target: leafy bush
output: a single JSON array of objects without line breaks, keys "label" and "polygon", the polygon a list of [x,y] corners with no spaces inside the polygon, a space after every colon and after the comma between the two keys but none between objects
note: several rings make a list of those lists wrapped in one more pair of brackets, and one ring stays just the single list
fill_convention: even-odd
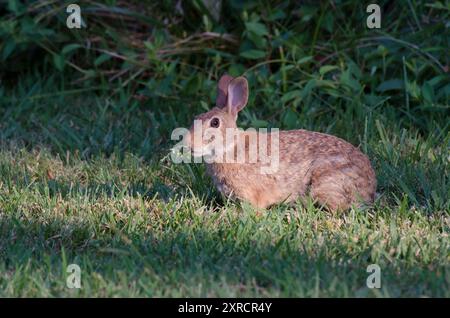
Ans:
[{"label": "leafy bush", "polygon": [[83,29],[69,29],[64,25],[68,15],[65,10],[70,1],[26,1],[10,0],[2,10],[6,13],[0,26],[0,54],[2,62],[0,70],[4,75],[3,85],[15,85],[17,77],[34,69],[49,73],[52,67],[60,72],[68,86],[82,88],[102,86],[109,90],[124,86],[129,87],[136,98],[162,98],[171,97],[182,103],[198,102],[191,106],[199,109],[202,101],[210,105],[214,96],[215,81],[224,71],[234,75],[245,74],[249,79],[254,93],[243,123],[258,126],[279,123],[285,128],[314,125],[316,121],[333,120],[338,112],[346,114],[337,126],[363,121],[366,115],[384,108],[386,117],[400,122],[406,127],[416,127],[423,132],[440,131],[448,127],[443,115],[447,114],[450,86],[448,72],[448,37],[443,36],[448,30],[449,7],[438,2],[428,3],[417,1],[399,4],[382,0],[382,30],[368,29],[365,25],[367,15],[364,3],[353,1],[316,2],[312,1],[275,1],[270,4],[258,1],[164,1],[160,2],[148,1],[79,1],[83,22]]}]

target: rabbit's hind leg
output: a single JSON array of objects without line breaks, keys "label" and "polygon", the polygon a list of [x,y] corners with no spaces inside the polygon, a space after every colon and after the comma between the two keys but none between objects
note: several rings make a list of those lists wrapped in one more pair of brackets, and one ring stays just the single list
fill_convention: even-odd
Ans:
[{"label": "rabbit's hind leg", "polygon": [[353,202],[353,193],[354,188],[352,180],[350,180],[348,176],[339,171],[333,171],[331,170],[321,174],[315,178],[312,178],[310,188],[310,196],[321,205],[325,206],[332,212],[348,210]]}]

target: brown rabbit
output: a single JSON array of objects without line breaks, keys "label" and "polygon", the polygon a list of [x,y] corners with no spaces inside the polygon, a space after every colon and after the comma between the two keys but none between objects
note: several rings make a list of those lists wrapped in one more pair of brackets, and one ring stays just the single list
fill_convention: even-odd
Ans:
[{"label": "brown rabbit", "polygon": [[[195,139],[194,124],[190,130],[190,137],[184,139],[195,157],[209,155],[207,170],[218,190],[227,196],[232,196],[249,202],[257,208],[265,208],[281,202],[292,202],[310,195],[315,201],[333,211],[348,209],[353,204],[373,202],[376,188],[376,177],[369,160],[361,151],[346,141],[331,135],[303,130],[280,131],[279,134],[251,131],[244,131],[237,128],[236,123],[238,113],[248,102],[248,83],[244,77],[233,78],[225,74],[219,81],[215,108],[196,117],[201,126],[201,140]],[[255,162],[250,160],[252,152],[265,148],[268,154],[277,156],[275,172],[262,171],[267,162],[258,157]],[[233,150],[233,154],[227,158],[236,159],[236,151],[239,146],[243,151],[244,162],[232,162],[223,159]],[[221,138],[222,150],[211,151],[211,145]],[[222,143],[229,130],[235,133],[232,142]],[[270,140],[265,144],[259,141],[265,138]],[[275,143],[270,142],[275,135]],[[207,135],[208,131],[214,134]]]}]

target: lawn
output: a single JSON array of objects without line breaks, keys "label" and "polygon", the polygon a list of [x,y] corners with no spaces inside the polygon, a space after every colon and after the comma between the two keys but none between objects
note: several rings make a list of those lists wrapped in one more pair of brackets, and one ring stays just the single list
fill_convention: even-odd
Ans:
[{"label": "lawn", "polygon": [[[411,1],[398,5],[382,0],[383,26],[379,31],[365,28],[366,8],[358,1],[301,1],[300,5],[285,1],[251,1],[244,7],[234,0],[222,5],[222,19],[200,1],[192,1],[173,13],[173,2],[106,1],[104,6],[92,1],[79,1],[87,28],[68,30],[64,25],[67,14],[58,1],[43,1],[26,5],[14,0],[0,9],[0,107],[0,297],[450,297],[450,139],[448,3]],[[333,134],[349,141],[369,156],[378,177],[378,196],[373,207],[333,214],[310,203],[291,206],[280,204],[260,214],[247,204],[222,197],[212,185],[201,164],[174,164],[170,159],[172,129],[189,126],[194,116],[213,106],[216,81],[224,72],[249,78],[251,100],[237,122],[242,128],[255,127],[303,128]],[[66,286],[68,264],[77,264],[81,270],[81,289]],[[368,265],[378,264],[381,271],[381,288],[367,288]]]}]

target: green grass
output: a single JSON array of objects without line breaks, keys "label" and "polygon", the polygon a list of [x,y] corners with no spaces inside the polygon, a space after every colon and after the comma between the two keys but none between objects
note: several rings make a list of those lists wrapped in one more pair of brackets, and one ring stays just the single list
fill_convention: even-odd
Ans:
[{"label": "green grass", "polygon": [[[450,297],[450,184],[449,180],[450,144],[450,82],[448,74],[448,5],[410,1],[401,6],[384,6],[383,30],[376,31],[359,27],[366,15],[359,1],[344,1],[332,10],[330,2],[305,1],[299,10],[289,1],[253,2],[243,8],[231,0],[223,9],[229,20],[217,21],[199,1],[185,2],[184,17],[173,15],[171,2],[141,8],[138,1],[107,1],[112,19],[104,18],[96,1],[80,1],[90,29],[78,31],[64,29],[65,14],[50,0],[26,9],[16,1],[9,1],[6,18],[0,21],[0,256],[0,297],[180,296],[347,297]],[[312,205],[276,206],[259,216],[250,206],[221,197],[212,186],[201,165],[175,165],[169,159],[172,129],[189,125],[193,117],[213,104],[216,78],[224,72],[237,75],[245,72],[250,84],[250,102],[239,118],[240,127],[304,128],[334,134],[358,145],[370,158],[377,173],[379,197],[373,207],[334,215]],[[66,288],[67,265],[74,263],[81,267],[81,290]],[[367,265],[380,265],[382,289],[366,288]],[[225,32],[235,40],[208,39],[204,32]],[[143,37],[141,31],[147,29],[149,38]],[[161,16],[170,16],[163,26]]]},{"label": "green grass", "polygon": [[[408,198],[389,204],[380,199],[375,209],[368,211],[353,210],[343,215],[332,215],[312,207],[275,207],[260,218],[248,207],[229,202],[219,204],[203,199],[205,192],[179,188],[192,186],[191,182],[181,182],[197,178],[200,188],[209,187],[201,175],[192,175],[188,169],[179,169],[167,164],[150,164],[129,153],[121,160],[114,156],[107,159],[100,157],[87,161],[74,157],[67,158],[55,156],[44,150],[31,152],[13,149],[0,154],[1,187],[0,206],[2,213],[0,220],[1,253],[0,284],[2,296],[226,296],[294,296],[307,297],[390,296],[449,296],[449,217],[442,211],[434,211],[428,215],[422,207],[408,207]],[[82,267],[82,289],[75,291],[65,287],[65,267],[72,262]],[[382,270],[382,289],[372,291],[366,287],[366,267],[373,263],[379,264]],[[49,180],[48,169],[54,177]]]},{"label": "green grass", "polygon": [[[0,264],[0,295],[5,296],[297,296],[303,297],[396,296],[450,296],[448,170],[448,137],[443,143],[408,132],[389,131],[376,119],[379,127],[363,145],[371,155],[378,174],[380,196],[374,208],[366,211],[353,210],[341,215],[332,215],[313,206],[276,206],[259,218],[248,206],[222,200],[212,188],[200,165],[174,165],[167,158],[146,153],[146,143],[132,129],[148,119],[136,112],[129,120],[126,115],[116,119],[95,118],[105,106],[98,103],[98,108],[87,108],[83,114],[71,113],[78,105],[74,102],[58,105],[59,114],[51,116],[39,112],[33,122],[41,143],[52,144],[52,140],[64,140],[63,136],[75,135],[84,146],[78,151],[51,151],[45,147],[24,147],[10,142],[4,145],[0,154],[0,249],[2,257]],[[121,150],[119,140],[110,156],[100,152],[83,159],[91,144],[102,144],[95,140],[96,132],[110,126],[117,120],[124,125],[114,130],[129,145]],[[82,290],[73,291],[65,287],[65,267],[72,262],[82,267]],[[379,264],[382,270],[382,287],[379,291],[366,288],[367,266],[373,263]],[[8,126],[18,133],[33,120]],[[76,120],[88,123],[92,117],[98,126],[87,124],[77,130]],[[51,118],[54,124],[38,122]],[[54,148],[65,147],[54,142]],[[73,121],[73,129],[65,125]]]}]

